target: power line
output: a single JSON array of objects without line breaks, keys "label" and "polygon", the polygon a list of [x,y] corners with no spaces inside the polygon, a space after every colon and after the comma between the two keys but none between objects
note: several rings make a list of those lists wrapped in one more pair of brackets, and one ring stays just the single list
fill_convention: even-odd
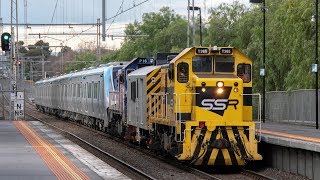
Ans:
[{"label": "power line", "polygon": [[151,0],[146,0],[140,3],[136,4],[135,4],[131,7],[125,10],[121,11],[121,13],[119,13],[111,17],[106,19],[106,21],[110,20],[128,11],[145,3]]},{"label": "power line", "polygon": [[[21,26],[77,26],[92,25],[97,25],[97,23],[54,23],[56,24],[49,23],[51,24],[47,23],[19,23],[16,25]],[[10,26],[12,24],[10,23],[1,23],[0,25],[6,26]]]},{"label": "power line", "polygon": [[[54,10],[52,15],[51,22],[50,24],[52,24],[54,16],[55,16],[55,13],[57,8],[58,0],[56,0],[56,2]],[[47,32],[49,32],[49,31],[51,27],[50,25],[49,27]]]},{"label": "power line", "polygon": [[[122,0],[122,2],[116,14],[118,15],[120,11],[120,10],[123,6],[124,0]],[[107,29],[106,32],[110,29],[111,26],[114,22],[116,17],[114,17],[111,23]]]}]

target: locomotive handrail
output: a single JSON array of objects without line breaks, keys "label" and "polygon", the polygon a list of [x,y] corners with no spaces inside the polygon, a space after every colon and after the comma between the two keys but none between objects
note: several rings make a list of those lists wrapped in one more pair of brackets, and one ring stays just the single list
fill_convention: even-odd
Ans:
[{"label": "locomotive handrail", "polygon": [[[176,116],[176,115],[174,116],[176,124],[179,123],[180,123],[180,138],[178,141],[177,134],[177,129],[175,135],[175,140],[178,142],[183,142],[184,138],[185,140],[186,132],[187,130],[191,130],[192,129],[184,129],[183,135],[184,135],[183,139],[181,139],[181,133],[182,135],[181,128],[182,130],[181,126],[184,122],[185,125],[186,122],[181,120],[181,105],[180,96],[185,95],[196,95],[200,93],[182,93],[176,94],[178,93],[173,93],[174,96],[177,96],[175,97],[179,99],[175,101],[177,102],[177,101],[179,102],[174,105],[177,106],[178,104],[178,108],[175,109],[178,109],[179,114],[179,118],[177,121]],[[192,104],[191,105],[192,107]]]},{"label": "locomotive handrail", "polygon": [[[258,132],[259,133],[258,138],[258,142],[262,141],[261,140],[261,94],[259,93],[256,93],[252,94],[241,94],[244,96],[258,96],[259,103],[258,104],[258,117],[257,121],[253,121],[257,124],[258,124],[259,127]],[[256,135],[257,132],[257,128],[254,129]]]},{"label": "locomotive handrail", "polygon": [[[151,111],[152,101],[152,97],[158,96],[157,97],[161,97],[161,103],[162,105],[165,100],[165,104],[167,104],[168,97],[167,99],[167,97],[168,93],[151,93],[149,97],[148,96],[149,100],[149,111],[148,109],[149,117],[153,116],[152,115]],[[158,113],[155,113],[155,115],[154,115],[156,118],[162,118],[168,119],[168,112],[167,105],[164,110],[162,107],[161,110],[161,116],[159,117],[158,114]],[[156,97],[155,101],[155,105],[156,104],[158,103],[158,99]],[[156,112],[157,112],[158,109],[158,106],[155,106],[155,108]]]}]

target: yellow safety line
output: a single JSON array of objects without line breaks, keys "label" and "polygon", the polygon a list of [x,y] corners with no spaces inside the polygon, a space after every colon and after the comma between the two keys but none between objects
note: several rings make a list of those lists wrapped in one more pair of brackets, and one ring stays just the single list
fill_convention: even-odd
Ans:
[{"label": "yellow safety line", "polygon": [[20,124],[33,138],[47,150],[52,156],[66,171],[67,172],[75,179],[82,179],[82,177],[77,174],[74,169],[70,167],[68,163],[66,163],[66,161],[62,159],[58,153],[53,150],[53,146],[43,140],[33,131],[24,123],[19,121]]},{"label": "yellow safety line", "polygon": [[274,135],[283,137],[296,139],[301,140],[315,142],[320,143],[320,139],[318,138],[314,138],[310,137],[302,136],[291,134],[276,132],[271,131],[267,130],[262,130],[262,129],[260,130],[256,130],[258,131],[262,132],[261,133]]}]

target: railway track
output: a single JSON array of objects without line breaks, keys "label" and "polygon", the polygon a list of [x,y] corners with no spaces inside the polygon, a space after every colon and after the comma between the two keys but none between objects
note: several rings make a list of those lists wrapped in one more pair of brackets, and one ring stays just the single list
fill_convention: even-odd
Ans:
[{"label": "railway track", "polygon": [[277,180],[273,178],[272,178],[256,172],[250,170],[244,169],[243,168],[241,174],[242,174],[248,177],[258,180]]},{"label": "railway track", "polygon": [[27,115],[47,125],[64,133],[69,135],[94,149],[99,152],[106,156],[107,156],[126,168],[127,168],[134,172],[144,179],[157,179],[150,175],[140,170],[125,162],[109,153],[103,150],[87,141],[83,139],[72,133],[66,131],[41,119],[35,116],[28,113],[27,114]]},{"label": "railway track", "polygon": [[[26,113],[26,115],[51,127],[67,135],[76,139],[82,143],[85,144],[96,151],[112,159],[119,164],[124,168],[130,169],[131,173],[138,177],[142,179],[158,179],[138,169],[124,161],[103,150],[89,142],[70,132],[66,131],[35,116],[34,114],[40,113],[39,111],[35,110],[34,105],[26,100],[26,108],[31,111],[35,113]],[[178,167],[186,171],[191,172],[197,176],[206,179],[213,179],[218,180],[229,179],[231,175],[227,176],[220,174],[214,175],[203,171],[178,162],[173,162],[167,159],[158,156],[145,149],[141,148],[140,147],[140,151],[154,157]],[[236,179],[240,179],[244,178],[248,179],[265,180],[274,180],[274,178],[269,177],[250,170],[242,169],[240,173],[232,174],[231,177]],[[107,138],[111,137],[114,141],[116,138],[102,132],[74,122],[69,121],[67,122],[81,127],[104,136]],[[116,140],[122,143],[124,141]],[[62,120],[58,121],[66,122]],[[59,119],[54,117],[52,118]],[[132,144],[129,145],[133,146]],[[137,148],[137,146],[134,147]]]},{"label": "railway track", "polygon": [[[212,179],[219,180],[226,179],[221,175],[214,175],[207,173],[203,171],[175,161],[171,161],[169,160],[156,155],[148,150],[139,147],[129,143],[125,143],[119,139],[115,137],[109,135],[97,130],[88,127],[74,122],[69,121],[67,122],[87,129],[95,133],[99,133],[99,134],[104,136],[107,138],[112,138],[112,139],[124,144],[128,146],[128,145],[136,149],[139,148],[140,151],[142,151],[153,157],[160,159],[180,168],[181,168],[186,171],[191,172],[196,175],[205,179]],[[274,180],[274,178],[268,177],[264,175],[249,170],[243,169],[239,174],[235,174],[232,176],[247,177],[248,179],[267,180]],[[50,126],[59,130],[60,131],[67,133],[85,143],[91,146],[91,147],[100,151],[104,154],[108,156],[116,158],[114,156],[104,151],[88,142],[87,142],[75,135],[71,133],[64,131],[64,130],[38,118],[28,113],[26,114]],[[32,111],[39,112],[33,108],[29,106],[27,106],[28,109]],[[152,179],[152,177],[147,177],[147,179]],[[28,103],[28,104],[33,106],[32,104]],[[120,160],[123,163],[127,163]],[[130,165],[132,168],[135,168]]]},{"label": "railway track", "polygon": [[[72,133],[66,131],[47,122],[42,120],[39,118],[29,113],[26,113],[26,115],[31,117],[41,122],[58,130],[64,133],[66,133],[84,143],[89,145],[89,146],[114,159],[122,164],[127,165],[130,169],[137,170],[140,175],[141,172],[141,175],[145,176],[146,179],[156,179],[143,172],[138,169],[119,159],[109,153],[106,152],[95,146],[89,142],[88,142],[77,136]],[[204,179],[207,179],[220,180],[222,179],[215,176],[199,170],[182,164],[178,162],[170,162],[169,160],[156,155],[145,149],[141,148],[139,148],[139,150],[153,157],[161,160],[176,166],[177,167],[181,168],[186,171],[191,172],[196,175]],[[107,138],[112,138],[112,139],[124,144],[128,146],[128,145],[137,149],[138,146],[132,145],[134,144],[125,143],[119,139],[115,137],[110,137],[109,135],[97,130],[88,127],[74,122],[69,121],[67,122],[81,127],[89,130],[95,133],[97,133],[106,137]],[[29,110],[39,112],[33,109],[34,108],[27,107]]]}]

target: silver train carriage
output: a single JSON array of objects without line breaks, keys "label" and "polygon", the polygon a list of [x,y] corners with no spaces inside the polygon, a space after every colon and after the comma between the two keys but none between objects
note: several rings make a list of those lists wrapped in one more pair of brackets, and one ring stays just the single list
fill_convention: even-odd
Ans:
[{"label": "silver train carriage", "polygon": [[107,111],[109,107],[109,93],[118,89],[118,79],[116,76],[117,71],[123,67],[123,63],[114,63],[97,68],[90,68],[87,70],[72,73],[48,79],[41,80],[35,83],[35,101],[37,108],[41,111],[56,115],[63,118],[67,118],[101,130],[105,130],[104,127],[108,127],[107,115]]}]

